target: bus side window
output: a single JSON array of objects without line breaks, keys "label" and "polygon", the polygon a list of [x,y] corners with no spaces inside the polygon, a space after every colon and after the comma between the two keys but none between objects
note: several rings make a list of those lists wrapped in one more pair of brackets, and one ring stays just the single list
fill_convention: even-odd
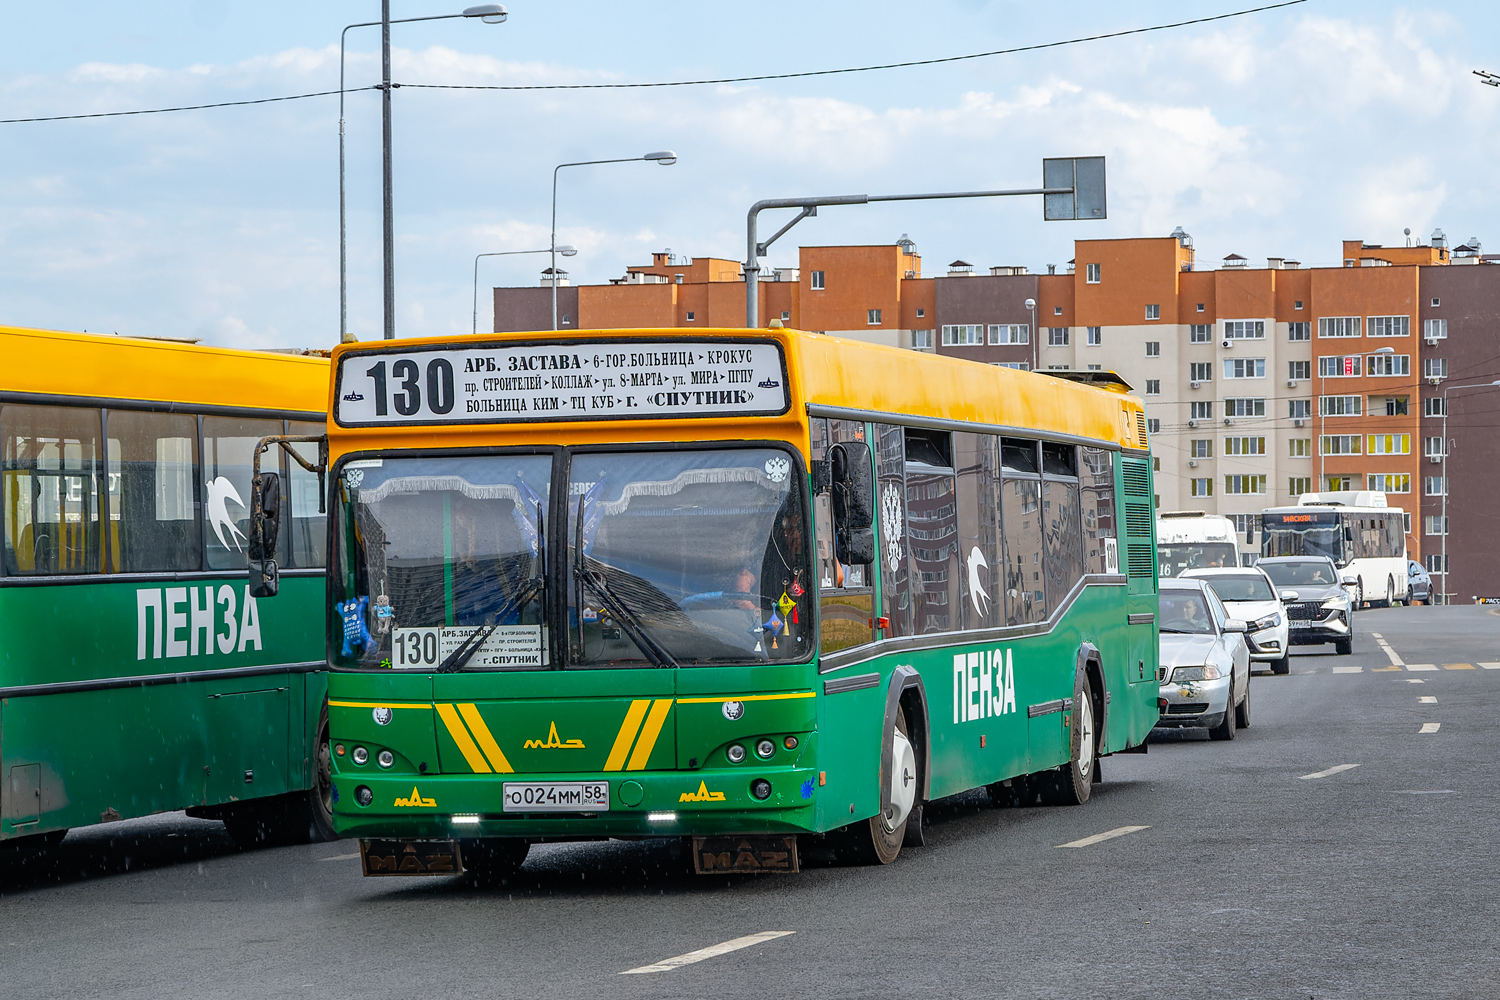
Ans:
[{"label": "bus side window", "polygon": [[1082,499],[1082,527],[1084,535],[1085,572],[1114,574],[1119,572],[1116,542],[1113,453],[1107,450],[1084,447],[1080,449],[1080,475]]},{"label": "bus side window", "polygon": [[109,474],[108,500],[111,538],[111,570],[127,572],[195,571],[201,568],[197,458],[197,420],[191,415],[111,409],[107,415]]},{"label": "bus side window", "polygon": [[[249,567],[246,543],[249,527],[250,482],[252,470],[252,451],[261,438],[284,434],[282,421],[258,418],[208,416],[203,419],[203,473],[207,491],[204,514],[206,520],[207,568],[240,570]],[[262,457],[263,468],[276,472],[279,449],[274,448]],[[278,544],[277,561],[286,563],[286,549],[290,533],[282,531]]]},{"label": "bus side window", "polygon": [[973,629],[994,627],[1004,623],[1002,575],[1004,559],[1001,540],[999,440],[994,435],[957,432],[953,435],[957,493],[957,523],[956,530],[958,567],[962,585],[961,596],[958,600],[959,614],[954,627]]},{"label": "bus side window", "polygon": [[1075,446],[1043,442],[1043,521],[1044,557],[1047,603],[1048,608],[1057,608],[1084,574],[1083,538],[1080,526],[1080,503]]},{"label": "bus side window", "polygon": [[6,573],[17,575],[42,575],[103,572],[99,511],[101,478],[106,474],[101,459],[101,412],[94,408],[6,405],[0,409],[0,476],[3,480],[4,532]]},{"label": "bus side window", "polygon": [[1043,574],[1043,513],[1041,507],[1041,478],[1038,472],[1038,442],[1007,438],[1001,440],[1002,466],[1002,513],[1005,556],[1004,580],[1007,624],[1016,625],[1044,621],[1048,613],[1047,597]]},{"label": "bus side window", "polygon": [[[318,477],[288,458],[283,460],[288,467],[287,493],[290,504],[290,519],[283,524],[283,534],[290,535],[291,565],[298,568],[324,567],[326,559],[326,515],[319,513]],[[286,432],[292,436],[320,435],[326,433],[326,425],[321,423],[290,421]],[[320,447],[315,443],[295,443],[290,446],[315,465]]]},{"label": "bus side window", "polygon": [[855,422],[817,418],[812,421],[810,449],[815,471],[815,492],[812,498],[815,538],[815,566],[820,604],[820,652],[827,653],[867,643],[874,639],[874,605],[869,566],[844,564],[838,560],[834,507],[830,481],[831,451],[833,445],[864,440],[864,425]]},{"label": "bus side window", "polygon": [[877,552],[881,566],[881,615],[888,619],[888,637],[913,635],[913,599],[910,562],[905,454],[905,427],[878,423],[875,427],[876,472]]}]

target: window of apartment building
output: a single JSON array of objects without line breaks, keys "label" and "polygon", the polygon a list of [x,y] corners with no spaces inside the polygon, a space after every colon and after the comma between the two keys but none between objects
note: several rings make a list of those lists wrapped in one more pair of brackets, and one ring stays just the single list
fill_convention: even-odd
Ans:
[{"label": "window of apartment building", "polygon": [[1224,399],[1224,417],[1265,417],[1265,397],[1230,397]]},{"label": "window of apartment building", "polygon": [[1348,476],[1329,476],[1327,479],[1327,491],[1332,492],[1338,492],[1347,491],[1351,489],[1352,478]]},{"label": "window of apartment building", "polygon": [[1086,283],[1091,284],[1096,284],[1101,282],[1101,265],[1098,263],[1086,263]]},{"label": "window of apartment building", "polygon": [[1424,447],[1423,454],[1428,457],[1445,457],[1446,453],[1444,446],[1444,440],[1442,436],[1428,436],[1424,438]]},{"label": "window of apartment building", "polygon": [[1160,357],[1160,342],[1156,341],[1149,341],[1145,343],[1145,356],[1150,357]]},{"label": "window of apartment building", "polygon": [[1258,494],[1266,494],[1266,476],[1262,475],[1225,475],[1225,495]]},{"label": "window of apartment building", "polygon": [[1226,320],[1223,324],[1223,335],[1225,339],[1235,340],[1258,339],[1265,339],[1265,325],[1263,320]]},{"label": "window of apartment building", "polygon": [[810,271],[810,287],[814,290],[823,290],[825,287],[825,272],[821,270]]},{"label": "window of apartment building", "polygon": [[1423,325],[1423,337],[1428,340],[1447,339],[1447,319],[1426,319]]},{"label": "window of apartment building", "polygon": [[999,367],[1003,367],[1015,370],[1026,371],[1030,371],[1030,362],[996,362],[995,365]]},{"label": "window of apartment building", "polygon": [[1365,356],[1367,376],[1374,377],[1405,376],[1410,374],[1410,355],[1381,354]]},{"label": "window of apartment building", "polygon": [[1189,364],[1190,374],[1190,381],[1197,382],[1212,381],[1212,366],[1211,362],[1193,362]]},{"label": "window of apartment building", "polygon": [[1407,534],[1412,534],[1412,515],[1408,512],[1402,512],[1403,526],[1403,531]]},{"label": "window of apartment building", "polygon": [[980,324],[960,324],[958,325],[943,325],[941,332],[941,342],[943,346],[982,346],[984,342],[985,327]]},{"label": "window of apartment building", "polygon": [[1148,419],[1148,433],[1153,434],[1160,433],[1161,427],[1161,423],[1159,418]]},{"label": "window of apartment building", "polygon": [[994,345],[1024,345],[1030,343],[1029,330],[1029,324],[991,324],[989,328],[989,344]]},{"label": "window of apartment building", "polygon": [[1145,395],[1160,395],[1160,380],[1148,379],[1145,383]]},{"label": "window of apartment building", "polygon": [[1431,306],[1436,307],[1440,306],[1440,299],[1437,297],[1431,297]]},{"label": "window of apartment building", "polygon": [[1293,438],[1288,441],[1290,458],[1305,458],[1310,457],[1310,438]]},{"label": "window of apartment building", "polygon": [[1065,364],[1049,364],[1046,370],[1057,370],[1064,371],[1068,370],[1069,366]]},{"label": "window of apartment building", "polygon": [[930,328],[923,330],[911,330],[911,346],[915,349],[931,349],[933,346],[933,332]]},{"label": "window of apartment building", "polygon": [[1098,326],[1091,326],[1086,328],[1086,344],[1089,346],[1099,346],[1102,342],[1102,327]]},{"label": "window of apartment building", "polygon": [[1194,478],[1190,480],[1190,495],[1193,497],[1211,497],[1213,494],[1213,480],[1207,476],[1200,478]]},{"label": "window of apartment building", "polygon": [[1262,436],[1245,436],[1243,437],[1225,437],[1224,442],[1224,456],[1259,455],[1265,455],[1266,439]]},{"label": "window of apartment building", "polygon": [[1322,455],[1356,455],[1361,454],[1362,439],[1360,435],[1321,435],[1320,440],[1320,450]]},{"label": "window of apartment building", "polygon": [[1304,304],[1303,300],[1295,300],[1294,305],[1294,309],[1299,311],[1304,309]]},{"label": "window of apartment building", "polygon": [[[1311,337],[1310,328],[1310,323],[1305,321],[1288,323],[1288,341],[1310,341]],[[1298,308],[1302,308],[1299,302]]]},{"label": "window of apartment building", "polygon": [[1289,418],[1294,420],[1301,419],[1306,419],[1310,417],[1311,405],[1311,399],[1292,399],[1288,401],[1288,414]]},{"label": "window of apartment building", "polygon": [[1205,303],[1196,303],[1196,313],[1205,313]]},{"label": "window of apartment building", "polygon": [[1445,482],[1445,477],[1441,476],[1428,476],[1424,478],[1424,491],[1425,495],[1439,497],[1445,495],[1446,491]]},{"label": "window of apartment building", "polygon": [[1436,396],[1423,399],[1424,407],[1424,416],[1431,417],[1442,417],[1445,413],[1445,398],[1441,396]]},{"label": "window of apartment building", "polygon": [[1236,358],[1223,360],[1224,379],[1263,379],[1265,375],[1265,358]]},{"label": "window of apartment building", "polygon": [[1060,305],[1058,306],[1054,306],[1054,316],[1061,316],[1063,313],[1063,309]]},{"label": "window of apartment building", "polygon": [[1256,532],[1260,518],[1260,514],[1231,514],[1234,523],[1236,535],[1250,544],[1254,543]]},{"label": "window of apartment building", "polygon": [[1190,457],[1195,459],[1202,458],[1206,459],[1213,457],[1213,443],[1212,439],[1190,439]]},{"label": "window of apartment building", "polygon": [[1157,472],[1161,472],[1161,461],[1159,457],[1153,457],[1153,471]]},{"label": "window of apartment building", "polygon": [[867,325],[878,325],[882,324],[882,309],[867,309]]},{"label": "window of apartment building", "polygon": [[1424,556],[1425,567],[1429,573],[1445,574],[1447,567],[1446,555],[1439,553],[1431,553]]},{"label": "window of apartment building", "polygon": [[1367,438],[1367,455],[1405,455],[1410,454],[1410,448],[1411,438],[1410,434],[1369,434]]},{"label": "window of apartment building", "polygon": [[1320,396],[1320,415],[1337,417],[1342,416],[1360,416],[1362,411],[1362,396],[1352,395],[1354,396]]},{"label": "window of apartment building", "polygon": [[1213,401],[1193,401],[1189,403],[1190,411],[1190,418],[1196,420],[1206,420],[1213,419]]},{"label": "window of apartment building", "polygon": [[1367,474],[1367,489],[1373,491],[1380,491],[1401,494],[1410,492],[1410,474],[1401,474],[1388,473],[1384,474]]},{"label": "window of apartment building", "polygon": [[1440,378],[1444,379],[1448,377],[1448,358],[1425,358],[1423,361],[1424,377],[1431,378]]},{"label": "window of apartment building", "polygon": [[1190,332],[1189,343],[1210,343],[1212,335],[1212,328],[1211,324],[1192,324],[1190,327]]},{"label": "window of apartment building", "polygon": [[695,319],[695,311],[687,311],[685,315],[685,320],[688,322],[693,322]]},{"label": "window of apartment building", "polygon": [[1404,315],[1395,316],[1369,316],[1366,333],[1367,337],[1381,337],[1406,336],[1410,334],[1409,317]]},{"label": "window of apartment building", "polygon": [[1443,535],[1447,534],[1448,524],[1448,519],[1440,515],[1424,515],[1424,534],[1431,535]]},{"label": "window of apartment building", "polygon": [[1327,378],[1354,377],[1361,375],[1362,357],[1357,356],[1331,356],[1318,358],[1320,377]]},{"label": "window of apartment building", "polygon": [[1288,362],[1288,379],[1296,381],[1304,381],[1310,379],[1311,365],[1310,359],[1309,360],[1293,361]]},{"label": "window of apartment building", "polygon": [[1069,327],[1049,327],[1047,331],[1047,340],[1048,346],[1069,346]]},{"label": "window of apartment building", "polygon": [[[784,309],[781,313],[781,318],[783,322],[790,321],[790,312]],[[917,314],[920,318],[922,314],[922,310],[918,309]]]},{"label": "window of apartment building", "polygon": [[1357,316],[1346,316],[1342,317],[1319,317],[1319,337],[1323,338],[1360,337],[1361,318]]},{"label": "window of apartment building", "polygon": [[1097,371],[1102,370],[1102,364],[1089,364],[1086,366],[1086,370]]},{"label": "window of apartment building", "polygon": [[567,325],[571,323],[571,318],[570,314],[565,313],[561,315],[560,321],[560,325]]},{"label": "window of apartment building", "polygon": [[[1384,397],[1383,402],[1385,416],[1404,416],[1409,415],[1409,399],[1405,396],[1393,396],[1391,397]],[[1371,413],[1378,404],[1372,399]]]},{"label": "window of apartment building", "polygon": [[925,317],[925,308],[922,307],[918,307],[915,312],[916,318],[921,318]]},{"label": "window of apartment building", "polygon": [[1159,304],[1147,304],[1145,307],[1145,319],[1149,321],[1152,320],[1158,320],[1160,317],[1160,308]]},{"label": "window of apartment building", "polygon": [[1303,494],[1312,492],[1312,481],[1310,477],[1289,477],[1289,492],[1293,498],[1299,497]]}]

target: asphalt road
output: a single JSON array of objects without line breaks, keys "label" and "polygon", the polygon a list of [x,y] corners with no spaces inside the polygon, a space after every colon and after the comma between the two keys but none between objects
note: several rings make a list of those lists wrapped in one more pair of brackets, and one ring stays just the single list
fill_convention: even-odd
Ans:
[{"label": "asphalt road", "polygon": [[[1337,657],[1328,645],[1294,657],[1290,676],[1257,675],[1252,682],[1252,726],[1229,744],[1177,732],[1153,740],[1149,754],[1108,758],[1092,801],[1080,808],[994,808],[976,794],[929,806],[928,843],[879,870],[816,862],[797,876],[691,877],[668,842],[538,846],[513,885],[484,890],[463,879],[361,879],[352,842],[238,852],[217,823],[171,815],[72,832],[49,859],[0,872],[0,997],[513,997],[534,1000],[556,997],[1489,997],[1500,991],[1500,880],[1494,855],[1500,809],[1489,782],[1500,728],[1500,617],[1481,607],[1421,608],[1360,612],[1354,656]],[[662,972],[623,973],[759,932],[793,932]],[[1077,847],[1059,846],[1130,827],[1142,828]]]}]

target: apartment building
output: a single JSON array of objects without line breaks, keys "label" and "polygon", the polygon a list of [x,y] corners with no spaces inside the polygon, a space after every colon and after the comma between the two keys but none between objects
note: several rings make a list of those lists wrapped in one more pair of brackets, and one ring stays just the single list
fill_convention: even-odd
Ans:
[{"label": "apartment building", "polygon": [[[940,277],[923,277],[920,256],[909,238],[881,246],[803,247],[796,267],[761,271],[760,316],[785,325],[1020,368],[1113,370],[1130,382],[1146,403],[1160,509],[1201,509],[1235,518],[1244,554],[1259,551],[1258,512],[1321,490],[1381,490],[1408,515],[1408,552],[1435,573],[1435,587],[1461,601],[1500,594],[1500,524],[1485,504],[1500,486],[1490,414],[1499,411],[1500,352],[1494,349],[1500,314],[1500,267],[1480,254],[1477,240],[1450,249],[1439,230],[1427,244],[1390,248],[1343,240],[1339,259],[1314,266],[1274,257],[1257,267],[1233,252],[1209,268],[1197,260],[1192,238],[1180,228],[1167,237],[1076,241],[1074,260],[1039,275],[1009,264],[982,269],[955,259]],[[607,284],[559,288],[562,328],[739,327],[745,322],[741,265],[728,259],[679,257],[667,251]],[[550,326],[550,286],[494,289],[497,332]],[[1446,530],[1466,539],[1463,551],[1448,551],[1451,584],[1443,584],[1442,542]],[[1447,446],[1441,420],[1448,405]]]}]

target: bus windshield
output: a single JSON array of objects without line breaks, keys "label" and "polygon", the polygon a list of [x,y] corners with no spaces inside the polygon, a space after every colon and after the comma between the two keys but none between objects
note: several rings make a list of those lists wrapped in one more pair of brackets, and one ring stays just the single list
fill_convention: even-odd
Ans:
[{"label": "bus windshield", "polygon": [[1333,560],[1336,564],[1344,565],[1344,550],[1341,524],[1336,521],[1332,523],[1297,525],[1263,523],[1262,557],[1293,556],[1322,556]]},{"label": "bus windshield", "polygon": [[1195,542],[1183,543],[1159,544],[1157,548],[1161,578],[1176,577],[1186,570],[1208,568],[1233,568],[1239,565],[1238,553],[1235,544],[1227,542]]},{"label": "bus windshield", "polygon": [[569,475],[567,588],[570,664],[585,667],[689,665],[804,660],[813,652],[804,492],[790,452],[768,448],[723,448],[710,450],[634,451],[574,454]]}]

